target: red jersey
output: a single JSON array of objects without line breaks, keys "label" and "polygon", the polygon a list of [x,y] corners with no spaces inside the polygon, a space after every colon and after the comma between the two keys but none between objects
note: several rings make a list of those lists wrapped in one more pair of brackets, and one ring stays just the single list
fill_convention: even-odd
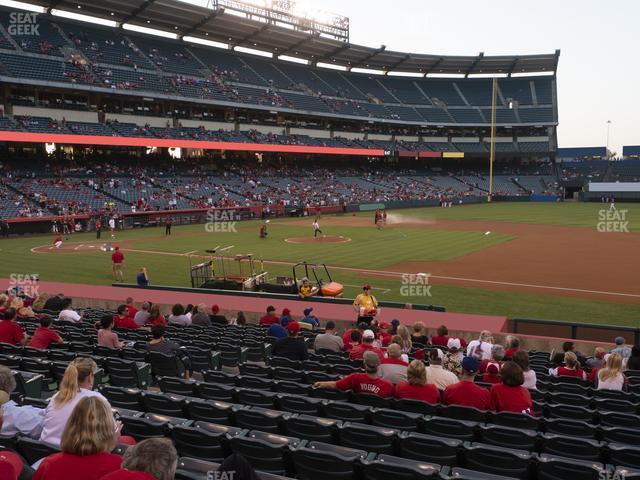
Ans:
[{"label": "red jersey", "polygon": [[27,346],[39,349],[48,349],[51,343],[56,343],[60,341],[60,336],[53,330],[49,328],[38,326],[33,336],[29,342],[28,342]]},{"label": "red jersey", "polygon": [[112,254],[112,262],[115,264],[119,264],[123,263],[124,259],[124,255],[118,250]]},{"label": "red jersey", "polygon": [[13,321],[9,320],[2,320],[0,323],[0,342],[9,344],[13,345],[17,345],[21,342],[25,335],[22,329],[18,324]]},{"label": "red jersey", "polygon": [[391,341],[392,337],[389,333],[381,332],[378,333],[378,338],[381,343],[382,347],[388,347]]},{"label": "red jersey", "polygon": [[277,316],[270,314],[266,314],[260,318],[259,323],[262,325],[269,325],[280,322],[280,320]]},{"label": "red jersey", "polygon": [[166,319],[163,315],[159,315],[156,319],[149,319],[148,318],[144,325],[154,325],[159,324],[165,326],[167,325]]},{"label": "red jersey", "polygon": [[452,385],[447,386],[442,397],[442,402],[446,405],[456,405],[473,407],[482,410],[486,410],[490,408],[491,402],[491,396],[489,390],[479,386],[470,381],[463,380]]},{"label": "red jersey", "polygon": [[520,350],[519,347],[514,347],[516,348],[510,348],[505,351],[505,358],[512,358],[514,354]]},{"label": "red jersey", "polygon": [[113,318],[115,328],[126,329],[137,329],[141,327],[129,316],[121,317],[119,315],[115,315]]},{"label": "red jersey", "polygon": [[381,349],[370,344],[358,344],[351,349],[349,356],[350,360],[356,360],[363,359],[363,356],[366,351],[371,351],[375,353],[381,359],[383,358],[384,354]]},{"label": "red jersey", "polygon": [[565,366],[561,366],[556,369],[555,369],[557,377],[558,376],[562,376],[575,377],[583,379],[585,379],[585,374],[583,370],[581,369],[575,370],[567,368]]},{"label": "red jersey", "polygon": [[390,397],[393,392],[393,385],[388,381],[378,377],[372,378],[365,373],[353,373],[341,379],[336,382],[336,387],[341,390],[351,390],[356,393],[370,393],[378,395],[382,397]]},{"label": "red jersey", "polygon": [[434,335],[436,336],[432,336],[431,341],[432,345],[435,346],[442,346],[446,347],[449,339],[449,337],[445,335],[446,336],[442,336]]},{"label": "red jersey", "polygon": [[530,393],[527,389],[521,386],[514,387],[502,384],[494,384],[491,389],[491,409],[497,412],[505,411],[518,413],[533,414],[533,405]]},{"label": "red jersey", "polygon": [[58,453],[46,457],[40,465],[32,480],[97,480],[101,478],[105,475],[119,469],[123,458],[121,456],[109,453],[102,453],[83,456],[66,453]]},{"label": "red jersey", "polygon": [[128,314],[129,317],[134,318],[136,314],[138,311],[138,309],[132,305],[127,305]]},{"label": "red jersey", "polygon": [[440,395],[439,391],[436,386],[432,384],[428,384],[421,386],[414,386],[405,381],[401,381],[395,386],[394,397],[397,399],[403,399],[401,398],[420,400],[431,404],[435,404],[439,401]]},{"label": "red jersey", "polygon": [[485,383],[501,383],[501,377],[500,372],[502,368],[503,362],[499,361],[491,360],[482,360],[480,368],[480,372],[483,373],[482,381]]}]

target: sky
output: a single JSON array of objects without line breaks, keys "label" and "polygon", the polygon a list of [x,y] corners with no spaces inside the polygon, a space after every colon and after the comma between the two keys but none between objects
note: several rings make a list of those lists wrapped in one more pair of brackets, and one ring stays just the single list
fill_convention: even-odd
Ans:
[{"label": "sky", "polygon": [[640,0],[534,0],[491,0],[483,2],[476,0],[396,0],[389,2],[366,0],[317,0],[313,3],[319,8],[350,17],[350,42],[375,47],[385,44],[389,50],[434,54],[474,55],[484,51],[485,55],[551,53],[558,49],[562,50],[557,75],[559,118],[558,138],[560,147],[585,146],[606,146],[607,120],[610,120],[610,149],[621,155],[623,145],[640,145],[640,38],[638,24],[640,17]]}]

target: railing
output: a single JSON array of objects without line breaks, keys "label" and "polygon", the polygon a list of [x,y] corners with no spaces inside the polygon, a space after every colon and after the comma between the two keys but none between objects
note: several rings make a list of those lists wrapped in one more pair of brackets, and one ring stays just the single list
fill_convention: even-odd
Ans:
[{"label": "railing", "polygon": [[525,318],[514,318],[508,320],[508,331],[515,334],[532,335],[541,335],[542,331],[544,336],[574,339],[579,340],[607,342],[613,343],[614,338],[618,336],[624,336],[627,343],[640,344],[640,318],[637,327],[629,326],[619,326],[599,324],[582,323],[553,320],[545,320]]}]

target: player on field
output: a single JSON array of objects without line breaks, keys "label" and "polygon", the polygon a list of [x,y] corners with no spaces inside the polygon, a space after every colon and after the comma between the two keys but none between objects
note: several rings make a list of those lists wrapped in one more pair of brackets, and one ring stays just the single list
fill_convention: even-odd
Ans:
[{"label": "player on field", "polygon": [[313,223],[314,232],[314,236],[315,238],[318,234],[323,234],[322,230],[320,228],[319,223],[317,219],[315,219]]},{"label": "player on field", "polygon": [[54,247],[58,249],[62,246],[63,242],[62,241],[62,236],[58,233],[55,238],[55,239],[53,243]]}]

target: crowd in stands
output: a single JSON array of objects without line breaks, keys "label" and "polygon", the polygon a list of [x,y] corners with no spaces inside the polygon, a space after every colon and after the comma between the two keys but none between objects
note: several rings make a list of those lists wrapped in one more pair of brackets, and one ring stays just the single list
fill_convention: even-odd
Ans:
[{"label": "crowd in stands", "polygon": [[[596,390],[624,392],[631,381],[627,373],[640,368],[640,347],[627,345],[624,338],[618,336],[610,348],[599,347],[588,357],[576,350],[574,342],[567,341],[556,351],[549,352],[544,360],[550,367],[545,373],[530,364],[531,355],[541,358],[537,353],[525,350],[519,338],[509,335],[500,344],[488,330],[471,339],[453,336],[444,325],[431,332],[419,321],[409,327],[399,321],[360,323],[339,334],[334,321],[323,321],[315,315],[313,306],[298,312],[285,308],[278,315],[274,306],[269,306],[255,328],[260,329],[273,348],[267,362],[278,358],[293,362],[304,362],[312,357],[344,355],[358,366],[350,373],[331,380],[317,380],[312,387],[319,390],[339,390],[436,405],[472,407],[482,411],[509,412],[534,416],[538,414],[533,399],[538,387],[537,373],[546,377],[571,378],[590,384]],[[14,372],[0,364],[0,403],[2,407],[1,434],[7,435],[19,434],[39,440],[60,450],[33,465],[35,480],[143,478],[161,480],[173,480],[176,467],[176,452],[170,440],[158,439],[139,441],[122,433],[122,424],[113,415],[108,398],[95,389],[98,366],[93,357],[79,355],[68,363],[57,389],[42,409],[17,402],[11,394],[16,387]],[[67,342],[61,334],[67,326],[82,325],[94,331],[96,347],[116,352],[132,348],[135,342],[126,339],[131,332],[147,337],[143,347],[146,352],[175,356],[185,367],[185,380],[201,374],[191,366],[190,351],[174,339],[177,331],[198,328],[203,335],[208,329],[246,328],[248,324],[242,311],[230,320],[217,305],[173,305],[169,310],[147,301],[139,303],[128,297],[114,312],[103,311],[98,318],[75,307],[72,299],[61,294],[30,298],[14,290],[0,294],[0,347],[23,346],[34,351],[48,351]],[[8,451],[8,457],[0,455],[0,472],[19,461],[20,470],[8,478],[21,478],[22,469],[29,470],[17,454]],[[245,459],[234,456],[229,462],[249,468]],[[148,476],[135,477],[124,475],[130,470],[147,472]],[[25,325],[38,323],[32,336],[27,335]],[[124,456],[114,452],[116,445],[127,446]]]}]

